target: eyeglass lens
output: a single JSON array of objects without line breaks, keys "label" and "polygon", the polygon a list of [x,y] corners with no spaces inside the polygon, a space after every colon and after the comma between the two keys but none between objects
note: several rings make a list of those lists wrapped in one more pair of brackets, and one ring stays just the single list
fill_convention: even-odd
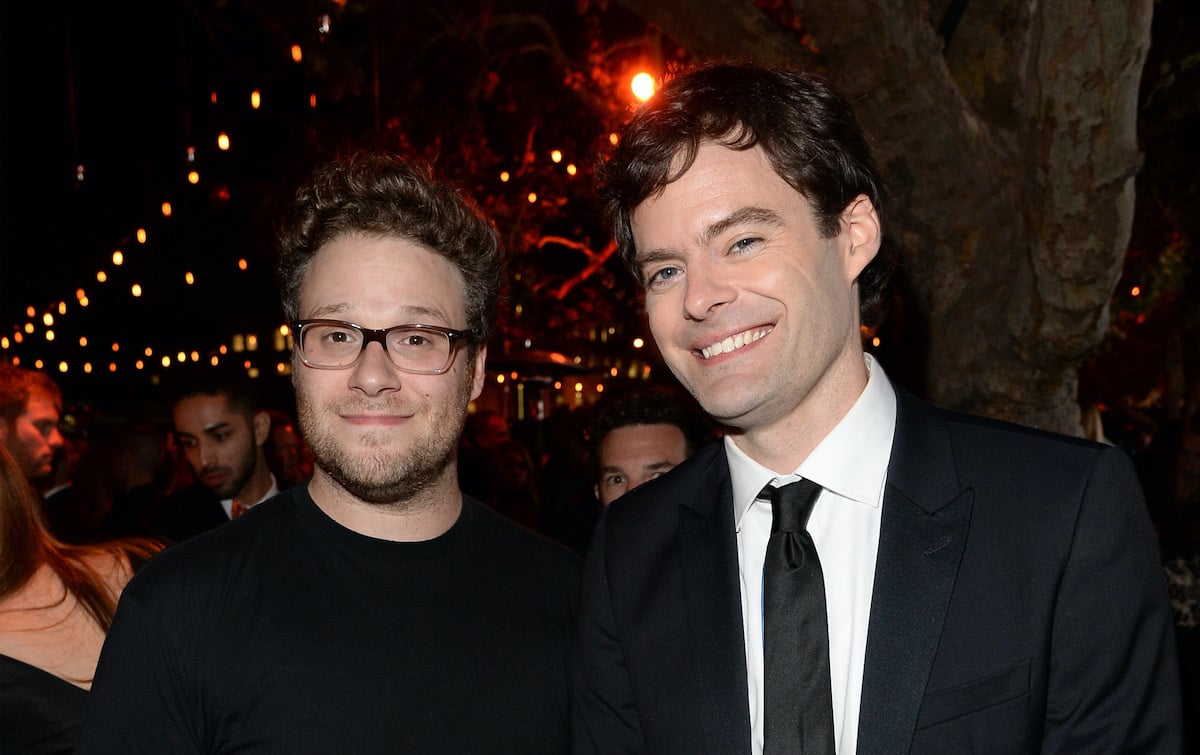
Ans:
[{"label": "eyeglass lens", "polygon": [[[303,327],[301,348],[306,361],[313,365],[325,367],[344,367],[355,363],[369,341],[379,339],[370,337],[349,323],[343,324],[314,323]],[[445,369],[449,360],[451,343],[447,335],[435,330],[399,327],[387,330],[385,336],[386,350],[395,365],[402,369],[434,373]]]}]

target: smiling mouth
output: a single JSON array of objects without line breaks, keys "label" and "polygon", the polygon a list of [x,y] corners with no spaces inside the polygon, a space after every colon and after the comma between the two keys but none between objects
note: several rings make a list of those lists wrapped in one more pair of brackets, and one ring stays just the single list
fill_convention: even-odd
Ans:
[{"label": "smiling mouth", "polygon": [[769,326],[750,330],[728,337],[723,340],[701,349],[699,351],[703,358],[707,359],[739,349],[762,338],[774,329]]}]

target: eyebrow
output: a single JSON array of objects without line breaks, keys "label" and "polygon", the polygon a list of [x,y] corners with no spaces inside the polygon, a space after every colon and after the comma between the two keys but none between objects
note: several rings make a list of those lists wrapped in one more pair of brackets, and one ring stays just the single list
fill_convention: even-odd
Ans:
[{"label": "eyebrow", "polygon": [[205,434],[211,434],[231,428],[232,424],[228,422],[218,422],[203,428],[202,432]]},{"label": "eyebrow", "polygon": [[[447,323],[451,321],[442,310],[420,305],[410,305],[399,308],[403,317],[414,318],[440,318]],[[332,316],[343,315],[351,308],[351,304],[344,302],[316,308],[307,319],[337,319]]]},{"label": "eyebrow", "polygon": [[[695,240],[698,246],[707,246],[715,239],[732,228],[743,225],[764,224],[775,226],[783,225],[783,218],[773,210],[757,207],[742,207],[711,223],[698,234]],[[638,267],[657,261],[674,257],[678,255],[669,248],[654,248],[638,254],[634,260]]]}]

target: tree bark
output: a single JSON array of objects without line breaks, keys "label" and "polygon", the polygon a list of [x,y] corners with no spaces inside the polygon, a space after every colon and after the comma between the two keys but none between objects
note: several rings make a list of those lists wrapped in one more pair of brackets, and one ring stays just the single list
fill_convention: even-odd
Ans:
[{"label": "tree bark", "polygon": [[923,344],[907,354],[881,348],[890,371],[909,376],[910,387],[943,406],[1072,434],[1081,433],[1077,394],[1079,365],[1106,332],[1110,297],[1121,270],[1132,223],[1134,178],[1140,159],[1136,138],[1138,83],[1149,45],[1152,0],[1056,0],[977,2],[968,4],[947,45],[937,32],[941,17],[924,4],[861,0],[794,0],[792,5],[819,51],[815,56],[793,31],[774,23],[749,0],[620,0],[691,53],[693,59],[750,56],[766,63],[807,67],[825,74],[856,106],[892,193],[884,229],[902,257],[901,284],[912,293],[903,327],[924,332],[903,334],[903,342]]}]

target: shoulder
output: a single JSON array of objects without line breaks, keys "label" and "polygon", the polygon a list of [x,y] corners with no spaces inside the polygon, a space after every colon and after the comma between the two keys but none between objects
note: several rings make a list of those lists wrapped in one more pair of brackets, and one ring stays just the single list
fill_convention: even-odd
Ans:
[{"label": "shoulder", "polygon": [[897,443],[917,441],[926,444],[944,441],[951,444],[958,459],[968,458],[972,455],[987,455],[995,463],[1007,458],[1020,457],[1036,459],[1053,452],[1058,463],[1071,459],[1090,460],[1105,457],[1116,459],[1128,455],[1117,448],[1085,439],[992,418],[943,409],[897,391]]},{"label": "shoulder", "polygon": [[1124,451],[1116,447],[1019,424],[942,409],[910,397],[902,397],[898,391],[898,410],[895,440],[888,474],[889,480],[916,499],[951,494],[965,488],[1007,496],[1010,504],[1020,500],[1063,500],[1064,496],[1076,498],[1099,493],[1105,497],[1140,501],[1141,492],[1132,458]]},{"label": "shoulder", "polygon": [[665,517],[674,518],[677,506],[684,505],[705,516],[712,513],[711,505],[719,499],[723,487],[728,485],[729,474],[723,441],[718,439],[707,444],[670,471],[631,490],[609,505],[606,510],[610,519],[628,521],[630,526],[641,526]]},{"label": "shoulder", "polygon": [[226,522],[171,546],[154,556],[139,570],[130,582],[130,589],[140,592],[178,591],[187,586],[217,585],[238,580],[243,575],[257,570],[250,563],[263,557],[264,552],[272,552],[269,546],[286,547],[294,530],[293,498],[297,491],[289,490],[259,504],[237,520]]},{"label": "shoulder", "polygon": [[577,574],[581,563],[580,556],[562,544],[529,529],[507,518],[485,505],[472,498],[464,497],[464,506],[468,507],[481,544],[486,543],[488,548],[505,551],[509,556],[528,563],[546,565],[554,569],[563,569]]}]

